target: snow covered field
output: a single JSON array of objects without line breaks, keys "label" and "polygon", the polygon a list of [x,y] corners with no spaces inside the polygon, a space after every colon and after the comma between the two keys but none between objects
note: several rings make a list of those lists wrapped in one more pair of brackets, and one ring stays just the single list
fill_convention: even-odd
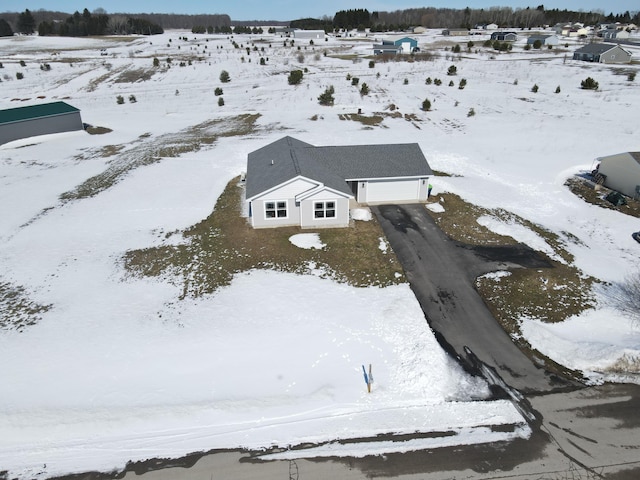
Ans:
[{"label": "snow covered field", "polygon": [[[315,277],[253,270],[237,276],[231,285],[205,298],[179,300],[180,290],[166,281],[127,278],[120,259],[126,251],[160,244],[165,233],[184,229],[207,217],[228,181],[244,171],[247,153],[288,134],[315,145],[418,142],[433,168],[453,175],[434,178],[434,193],[449,191],[487,208],[501,207],[555,232],[567,232],[581,241],[567,246],[582,272],[605,281],[618,281],[639,267],[640,247],[629,234],[640,229],[639,220],[585,203],[562,186],[568,176],[592,169],[595,157],[638,149],[640,89],[622,73],[638,66],[614,67],[573,62],[570,53],[524,52],[518,45],[509,56],[481,50],[454,61],[442,47],[435,61],[367,64],[370,42],[351,40],[284,48],[279,36],[235,36],[238,45],[264,47],[265,66],[259,65],[258,50],[234,49],[228,37],[171,32],[150,38],[90,39],[19,37],[0,39],[0,108],[8,108],[62,99],[81,109],[84,122],[114,130],[103,136],[77,132],[27,139],[0,146],[0,286],[19,291],[27,306],[50,306],[35,325],[0,331],[0,469],[23,479],[71,472],[122,468],[127,461],[219,448],[261,448],[374,436],[380,433],[455,432],[455,436],[404,442],[351,444],[348,451],[331,442],[312,455],[366,455],[451,444],[506,440],[530,434],[525,422],[509,402],[487,401],[488,385],[465,374],[438,346],[409,287],[356,288]],[[605,369],[623,357],[640,362],[640,329],[615,311],[602,307],[553,326],[534,319],[521,319],[523,333],[537,350],[596,379],[606,379]],[[62,203],[59,197],[109,167],[108,146],[122,145],[124,152],[156,151],[168,136],[210,120],[225,120],[244,113],[260,113],[255,131],[241,137],[223,137],[203,148],[128,171],[113,186],[92,197]],[[548,253],[543,239],[521,227],[482,217],[479,222]],[[338,114],[388,112],[391,103],[406,117],[386,116],[380,127],[341,119]],[[152,67],[152,57],[173,62],[143,82],[116,81]],[[335,107],[319,107],[316,98],[330,84],[335,86]],[[318,238],[306,236],[290,239],[299,248],[323,248]],[[347,73],[367,83],[372,93],[363,98],[346,78]],[[362,365],[372,364],[375,380],[371,395],[362,380]],[[290,69],[308,68],[297,88],[286,84]],[[578,86],[588,75],[600,82],[599,92],[583,91]],[[456,87],[448,87],[446,71],[453,62],[457,65]],[[512,433],[491,432],[487,425],[516,424]],[[419,37],[422,48],[440,39],[432,33]],[[219,107],[213,89],[222,86],[225,106]],[[427,76],[443,78],[443,86],[424,85]],[[230,72],[231,83],[219,84],[221,70]],[[432,101],[430,113],[419,110],[425,97]],[[460,77],[468,81],[464,91],[456,88]],[[354,57],[323,56],[325,50]]]}]

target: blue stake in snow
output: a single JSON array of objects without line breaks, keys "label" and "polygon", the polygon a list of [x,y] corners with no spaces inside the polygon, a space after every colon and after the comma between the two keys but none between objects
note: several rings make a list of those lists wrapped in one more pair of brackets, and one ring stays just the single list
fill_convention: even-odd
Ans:
[{"label": "blue stake in snow", "polygon": [[364,365],[362,365],[364,380],[367,386],[368,392],[369,394],[371,391],[371,386],[373,382],[372,368],[370,363],[369,365],[369,371],[368,375]]}]

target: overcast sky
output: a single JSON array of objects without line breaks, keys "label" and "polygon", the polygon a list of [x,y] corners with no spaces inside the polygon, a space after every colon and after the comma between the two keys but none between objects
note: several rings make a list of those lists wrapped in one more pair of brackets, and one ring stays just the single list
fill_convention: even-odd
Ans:
[{"label": "overcast sky", "polygon": [[341,0],[308,1],[300,0],[239,0],[231,1],[211,0],[207,1],[197,0],[138,0],[134,2],[127,0],[0,0],[0,11],[22,11],[26,8],[32,11],[43,9],[72,13],[76,11],[82,12],[86,7],[90,12],[101,7],[108,13],[141,13],[228,14],[232,20],[289,20],[308,17],[319,18],[326,15],[332,17],[338,10],[365,8],[371,11],[392,11],[409,8],[429,7],[444,8],[489,8],[493,6],[508,6],[514,8],[535,7],[542,4],[548,9],[557,8],[561,9],[592,11],[597,10],[614,14],[640,10],[640,0],[561,0],[529,2],[525,0],[502,1],[498,0],[371,0],[363,1]]}]

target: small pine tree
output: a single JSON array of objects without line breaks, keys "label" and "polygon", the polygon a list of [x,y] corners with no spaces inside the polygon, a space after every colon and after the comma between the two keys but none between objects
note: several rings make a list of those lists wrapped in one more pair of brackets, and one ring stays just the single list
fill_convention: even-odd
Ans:
[{"label": "small pine tree", "polygon": [[467,117],[470,117],[475,116],[475,112],[474,108],[470,108],[470,109],[467,114]]},{"label": "small pine tree", "polygon": [[533,93],[537,93],[539,88],[537,84],[534,84],[531,90]]},{"label": "small pine tree", "polygon": [[464,89],[467,83],[466,79],[462,78],[459,83],[459,87],[457,87],[461,90]]},{"label": "small pine tree", "polygon": [[24,77],[23,73],[21,72],[17,72],[16,75],[16,79],[19,80],[23,79]]},{"label": "small pine tree", "polygon": [[635,80],[636,74],[635,72],[631,72],[627,74],[627,79],[629,82],[633,82]]},{"label": "small pine tree", "polygon": [[220,87],[216,87],[214,91],[214,95],[216,96],[220,96],[223,95],[223,89]]},{"label": "small pine tree", "polygon": [[136,97],[133,94],[129,96],[129,99],[130,103],[136,103],[137,101]]},{"label": "small pine tree", "polygon": [[125,101],[123,96],[122,95],[118,95],[116,98],[117,102],[118,105],[124,104]]},{"label": "small pine tree", "polygon": [[368,65],[370,69],[371,68],[374,68],[375,66],[375,61],[371,60],[370,60]]},{"label": "small pine tree", "polygon": [[351,85],[356,86],[359,84],[359,78],[357,77],[353,77],[351,80]]},{"label": "small pine tree", "polygon": [[367,84],[363,82],[360,89],[360,95],[363,96],[368,95],[369,93],[369,88]]},{"label": "small pine tree", "polygon": [[561,92],[560,86],[557,86],[556,90],[555,88],[555,93],[557,94]]},{"label": "small pine tree", "polygon": [[540,49],[542,47],[542,43],[541,40],[537,39],[533,42],[533,48],[536,49]]},{"label": "small pine tree", "polygon": [[229,73],[225,70],[222,70],[222,71],[220,74],[219,78],[222,83],[226,83],[230,82],[230,77]]},{"label": "small pine tree", "polygon": [[19,65],[20,63],[20,66],[24,67],[26,66],[26,62],[24,60],[20,60]]},{"label": "small pine tree", "polygon": [[518,79],[515,79],[513,83],[513,85],[518,85]]},{"label": "small pine tree", "polygon": [[223,107],[225,103],[223,97],[219,97],[218,102],[218,106]]},{"label": "small pine tree", "polygon": [[452,48],[453,53],[459,53],[461,52],[461,48],[459,44],[456,44],[453,48],[453,50]]},{"label": "small pine tree", "polygon": [[349,72],[346,76],[346,80],[349,81],[350,81],[352,77],[350,73]]},{"label": "small pine tree", "polygon": [[434,81],[434,85],[439,86],[443,83],[442,82],[439,78],[435,78]]},{"label": "small pine tree", "polygon": [[451,65],[448,69],[447,71],[447,75],[452,76],[457,75],[457,68],[455,65]]},{"label": "small pine tree", "polygon": [[422,110],[426,111],[430,111],[431,107],[431,103],[430,100],[426,99],[422,102]]},{"label": "small pine tree", "polygon": [[448,85],[449,87],[453,87],[454,85],[453,79],[452,81],[451,79]]},{"label": "small pine tree", "polygon": [[327,106],[331,106],[333,105],[335,100],[333,96],[335,92],[334,87],[330,86],[325,89],[325,90],[318,98],[320,105]]},{"label": "small pine tree", "polygon": [[160,63],[159,59],[156,57],[154,57],[153,60],[153,66],[155,67],[159,67]]},{"label": "small pine tree", "polygon": [[581,84],[581,88],[584,89],[596,90],[599,88],[599,84],[593,78],[589,77],[588,78],[582,81]]},{"label": "small pine tree", "polygon": [[303,75],[303,71],[301,70],[295,70],[291,71],[288,77],[288,81],[289,85],[297,85],[302,82]]},{"label": "small pine tree", "polygon": [[408,85],[409,83],[408,79],[406,77],[403,82],[404,85]]},{"label": "small pine tree", "polygon": [[524,47],[524,49],[525,51],[529,51],[531,49],[531,45],[527,43]]},{"label": "small pine tree", "polygon": [[264,57],[261,57],[260,60],[259,64],[262,66],[266,65],[266,62]]},{"label": "small pine tree", "polygon": [[428,85],[432,84],[432,80],[431,77],[427,77],[426,82],[424,82]]}]

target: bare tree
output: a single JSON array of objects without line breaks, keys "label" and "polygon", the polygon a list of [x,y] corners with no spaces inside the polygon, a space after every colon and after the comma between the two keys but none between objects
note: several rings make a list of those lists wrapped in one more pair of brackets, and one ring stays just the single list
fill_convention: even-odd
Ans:
[{"label": "bare tree", "polygon": [[604,287],[605,302],[609,306],[618,310],[629,317],[635,324],[640,324],[640,270],[625,277],[623,281],[613,283]]}]

